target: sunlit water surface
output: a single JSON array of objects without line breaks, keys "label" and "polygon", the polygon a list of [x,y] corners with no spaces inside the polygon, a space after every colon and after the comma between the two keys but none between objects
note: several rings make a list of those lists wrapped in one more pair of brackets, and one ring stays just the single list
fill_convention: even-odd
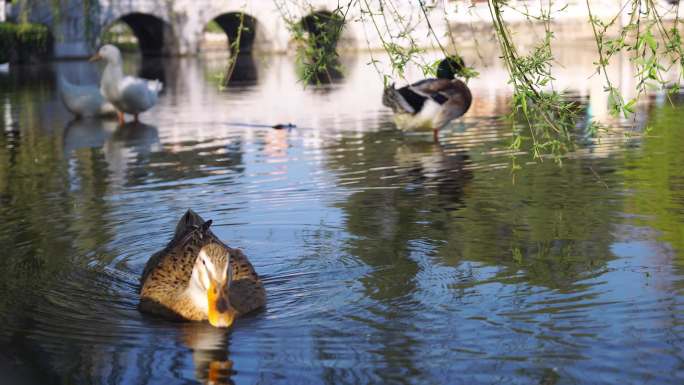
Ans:
[{"label": "sunlit water surface", "polygon": [[[226,59],[170,59],[142,63],[142,75],[164,79],[166,87],[157,107],[142,116],[144,124],[119,127],[111,120],[72,121],[57,97],[56,75],[83,83],[97,81],[97,69],[86,62],[62,62],[39,67],[15,68],[0,77],[0,298],[0,374],[9,384],[38,384],[309,383],[451,383],[682,383],[684,379],[684,132],[681,128],[684,112],[654,96],[641,106],[638,121],[616,127],[599,141],[589,139],[559,167],[550,160],[536,165],[520,154],[521,171],[510,173],[509,127],[498,118],[507,113],[508,93],[501,69],[481,69],[481,77],[471,83],[476,102],[468,114],[445,129],[438,145],[427,135],[407,135],[395,130],[388,110],[381,106],[381,81],[364,56],[344,59],[345,77],[330,86],[303,87],[291,58],[277,56],[240,61],[237,84],[221,90],[219,79]],[[175,222],[188,207],[214,222],[214,232],[230,245],[244,249],[265,282],[269,306],[226,331],[198,323],[177,323],[148,317],[137,312],[138,278],[148,257],[168,242]],[[599,80],[586,79],[592,60],[587,58],[576,76],[588,85],[575,90],[584,102]],[[588,116],[606,106],[596,99],[582,112]],[[294,123],[298,128],[282,131],[266,127],[278,123]],[[648,138],[640,135],[646,125],[654,129]],[[133,61],[127,70],[138,71],[141,63]]]}]

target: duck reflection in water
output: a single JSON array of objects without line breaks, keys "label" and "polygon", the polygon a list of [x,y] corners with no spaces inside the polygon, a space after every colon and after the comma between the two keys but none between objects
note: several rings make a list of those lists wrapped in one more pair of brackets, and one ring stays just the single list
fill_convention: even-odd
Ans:
[{"label": "duck reflection in water", "polygon": [[128,169],[142,156],[159,150],[160,144],[159,136],[157,127],[141,123],[132,122],[119,126],[116,121],[93,118],[86,119],[75,119],[67,123],[63,132],[63,139],[64,153],[69,156],[75,151],[88,148],[95,149],[101,148],[109,171],[109,177],[114,182],[125,183],[127,179]]},{"label": "duck reflection in water", "polygon": [[378,318],[360,321],[375,330],[373,338],[378,344],[376,351],[387,363],[402,358],[402,369],[412,373],[420,373],[422,369],[410,357],[422,354],[419,341],[408,335],[398,344],[394,330],[382,326],[385,320],[392,324],[409,325],[421,316],[414,300],[416,294],[421,292],[422,276],[426,271],[418,254],[440,255],[448,240],[443,228],[447,226],[451,214],[464,205],[464,192],[474,177],[469,169],[470,158],[460,147],[452,144],[443,146],[420,136],[408,136],[395,129],[364,134],[361,138],[342,138],[337,146],[328,150],[338,156],[330,158],[328,168],[332,170],[342,170],[351,175],[363,175],[362,188],[351,194],[338,205],[346,219],[346,229],[351,236],[342,248],[370,270],[359,279],[364,295],[376,303],[372,313]]},{"label": "duck reflection in water", "polygon": [[64,153],[69,154],[75,150],[86,148],[102,148],[117,129],[117,125],[116,121],[110,120],[105,120],[94,118],[77,118],[68,122],[63,131],[63,137]]},{"label": "duck reflection in water", "polygon": [[63,131],[63,140],[65,153],[69,153],[74,150],[85,148],[105,148],[105,152],[112,156],[112,152],[124,148],[133,148],[138,152],[149,152],[154,150],[159,143],[158,128],[154,126],[138,122],[139,123],[132,122],[119,126],[116,121],[93,118],[87,118],[83,119],[74,119],[68,122]]},{"label": "duck reflection in water", "polygon": [[115,185],[134,184],[140,183],[141,179],[144,175],[135,172],[141,164],[149,163],[149,154],[160,151],[161,146],[157,127],[139,122],[130,122],[118,127],[104,145],[104,151],[110,173],[110,178]]},{"label": "duck reflection in water", "polygon": [[113,134],[111,138],[111,142],[123,144],[124,147],[133,147],[140,152],[147,152],[156,150],[160,141],[157,127],[155,126],[139,122],[129,122],[119,126]]},{"label": "duck reflection in water", "polygon": [[461,201],[464,187],[472,178],[472,173],[467,167],[470,162],[470,156],[462,149],[453,145],[447,147],[435,142],[406,140],[396,148],[394,157],[398,170],[406,184],[406,190],[425,189],[435,189],[439,201],[450,205]]},{"label": "duck reflection in water", "polygon": [[191,349],[193,362],[195,371],[195,376],[197,381],[204,384],[235,384],[230,377],[234,374],[233,363],[229,358],[229,333],[226,329],[216,328],[206,323],[194,323],[182,323],[181,338],[184,345]]}]

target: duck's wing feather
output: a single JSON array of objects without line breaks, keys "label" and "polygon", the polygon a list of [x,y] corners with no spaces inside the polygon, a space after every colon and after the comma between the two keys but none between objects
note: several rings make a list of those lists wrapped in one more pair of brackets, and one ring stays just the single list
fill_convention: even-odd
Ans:
[{"label": "duck's wing feather", "polygon": [[470,107],[472,100],[472,96],[470,90],[464,82],[458,79],[449,80],[447,79],[427,79],[408,86],[413,92],[426,98],[428,98],[441,105],[440,112],[436,120],[438,125],[456,118],[464,114]]},{"label": "duck's wing feather", "polygon": [[179,280],[184,285],[189,281],[194,263],[202,246],[216,238],[209,228],[212,222],[210,220],[199,226],[194,226],[187,229],[182,233],[176,234],[163,249],[154,254],[147,262],[142,273],[140,281],[142,287],[147,280],[151,276],[156,272],[161,272],[163,275],[169,273],[176,275],[175,271],[179,272]]},{"label": "duck's wing feather", "polygon": [[[470,108],[472,101],[472,96],[470,91],[465,83],[457,79],[450,81],[451,84],[444,88],[432,94],[432,99],[441,104],[441,108],[435,120],[437,126],[446,124],[450,121],[459,117],[466,113]],[[437,99],[440,98],[446,98],[443,102]]]},{"label": "duck's wing feather", "polygon": [[144,79],[128,76],[121,80],[119,85],[121,100],[129,111],[134,111],[141,112],[150,108],[156,103],[158,94],[161,89],[161,83],[158,81],[151,81]]},{"label": "duck's wing feather", "polygon": [[450,88],[454,80],[443,79],[439,79],[431,78],[429,79],[424,79],[420,81],[413,83],[406,87],[409,87],[415,92],[422,95],[428,96],[434,93],[440,92],[446,90]]},{"label": "duck's wing feather", "polygon": [[401,111],[412,114],[415,114],[422,110],[426,101],[430,99],[441,105],[445,104],[450,98],[460,92],[460,88],[458,83],[463,83],[459,80],[437,79],[425,79],[397,89],[391,88],[386,89],[385,93],[392,93],[391,98],[382,98],[385,100],[391,100],[390,107],[397,111]]},{"label": "duck's wing feather", "polygon": [[394,84],[385,88],[383,92],[382,104],[390,108],[396,113],[402,113],[415,114],[417,111],[410,101],[413,93],[409,91],[407,96],[406,93],[407,87],[403,87],[398,89],[394,88]]},{"label": "duck's wing feather", "polygon": [[409,113],[414,114],[418,112],[422,109],[424,104],[427,99],[426,95],[423,94],[413,89],[412,85],[402,87],[396,90],[400,97],[399,99],[402,103],[405,111]]},{"label": "duck's wing feather", "polygon": [[258,275],[249,260],[240,249],[234,249],[226,246],[230,253],[231,278],[230,291],[230,304],[241,314],[245,314],[255,310],[264,306],[266,300],[264,287]]},{"label": "duck's wing feather", "polygon": [[439,104],[443,104],[453,97],[466,93],[470,94],[468,87],[461,80],[455,79],[451,80],[445,79],[426,79],[412,84],[408,86],[413,92],[426,98],[430,98]]}]

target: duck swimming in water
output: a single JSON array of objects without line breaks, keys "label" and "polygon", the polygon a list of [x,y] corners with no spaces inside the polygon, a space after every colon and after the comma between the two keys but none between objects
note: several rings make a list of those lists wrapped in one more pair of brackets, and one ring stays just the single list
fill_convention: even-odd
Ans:
[{"label": "duck swimming in water", "polygon": [[177,224],[174,236],[164,249],[156,253],[148,260],[141,277],[140,300],[139,307],[141,311],[171,318],[198,321],[208,320],[211,325],[218,327],[230,327],[236,318],[265,306],[265,291],[261,281],[250,262],[241,250],[231,248],[222,243],[210,230],[211,220],[205,221],[192,210],[188,210]]},{"label": "duck swimming in water", "polygon": [[393,84],[386,88],[383,93],[383,104],[393,110],[395,115],[395,123],[400,130],[416,130],[420,131],[431,130],[436,141],[439,130],[451,121],[465,114],[470,107],[472,100],[472,95],[467,85],[462,81],[455,78],[456,74],[461,74],[465,68],[463,60],[457,56],[450,56],[440,62],[437,69],[437,78],[428,78],[397,89]]}]

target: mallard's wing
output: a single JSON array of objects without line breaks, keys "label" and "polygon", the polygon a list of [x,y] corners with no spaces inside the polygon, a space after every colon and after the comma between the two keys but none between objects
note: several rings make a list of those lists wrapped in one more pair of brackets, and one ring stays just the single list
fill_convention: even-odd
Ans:
[{"label": "mallard's wing", "polygon": [[189,317],[187,313],[181,317],[180,312],[173,307],[181,304],[179,302],[188,286],[195,260],[201,246],[193,241],[172,244],[173,240],[165,249],[153,255],[145,266],[140,283],[140,295],[139,310],[169,318],[180,318],[201,319],[204,317]]},{"label": "mallard's wing", "polygon": [[427,100],[437,98],[437,103],[442,104],[447,98],[437,95],[442,88],[451,81],[442,79],[425,79],[397,89],[392,86],[385,89],[383,96],[383,104],[391,108],[396,112],[402,112],[414,115],[420,112],[423,108]]},{"label": "mallard's wing", "polygon": [[443,104],[453,97],[462,96],[470,96],[470,91],[466,84],[460,80],[456,79],[451,80],[445,79],[426,79],[412,84],[408,86],[413,92],[426,98],[430,98],[434,101],[440,104]]},{"label": "mallard's wing", "polygon": [[443,79],[426,79],[413,83],[408,86],[412,91],[418,94],[426,96],[449,89],[452,85],[453,80]]},{"label": "mallard's wing", "polygon": [[397,89],[392,86],[385,89],[383,96],[383,104],[391,108],[396,112],[403,112],[411,114],[416,114],[421,111],[424,106],[426,101],[430,99],[441,105],[447,102],[451,96],[459,92],[460,88],[456,82],[463,83],[458,80],[436,79],[425,79]]},{"label": "mallard's wing", "polygon": [[214,234],[208,229],[212,222],[211,219],[202,225],[189,228],[181,234],[177,233],[165,248],[152,255],[145,266],[140,280],[141,286],[141,290],[145,283],[156,274],[168,278],[172,277],[174,282],[181,286],[186,287],[191,275],[194,264],[201,247],[215,238]]},{"label": "mallard's wing", "polygon": [[439,112],[435,118],[435,124],[437,127],[444,125],[450,121],[459,117],[466,113],[470,108],[472,101],[472,95],[466,84],[458,79],[454,79],[442,84],[432,84],[431,87],[426,87],[425,90],[432,93],[430,98],[441,105]]},{"label": "mallard's wing", "polygon": [[264,306],[266,300],[264,287],[258,275],[250,262],[240,249],[236,249],[228,248],[230,252],[231,271],[230,298],[231,305],[241,314],[245,314],[255,310]]}]

